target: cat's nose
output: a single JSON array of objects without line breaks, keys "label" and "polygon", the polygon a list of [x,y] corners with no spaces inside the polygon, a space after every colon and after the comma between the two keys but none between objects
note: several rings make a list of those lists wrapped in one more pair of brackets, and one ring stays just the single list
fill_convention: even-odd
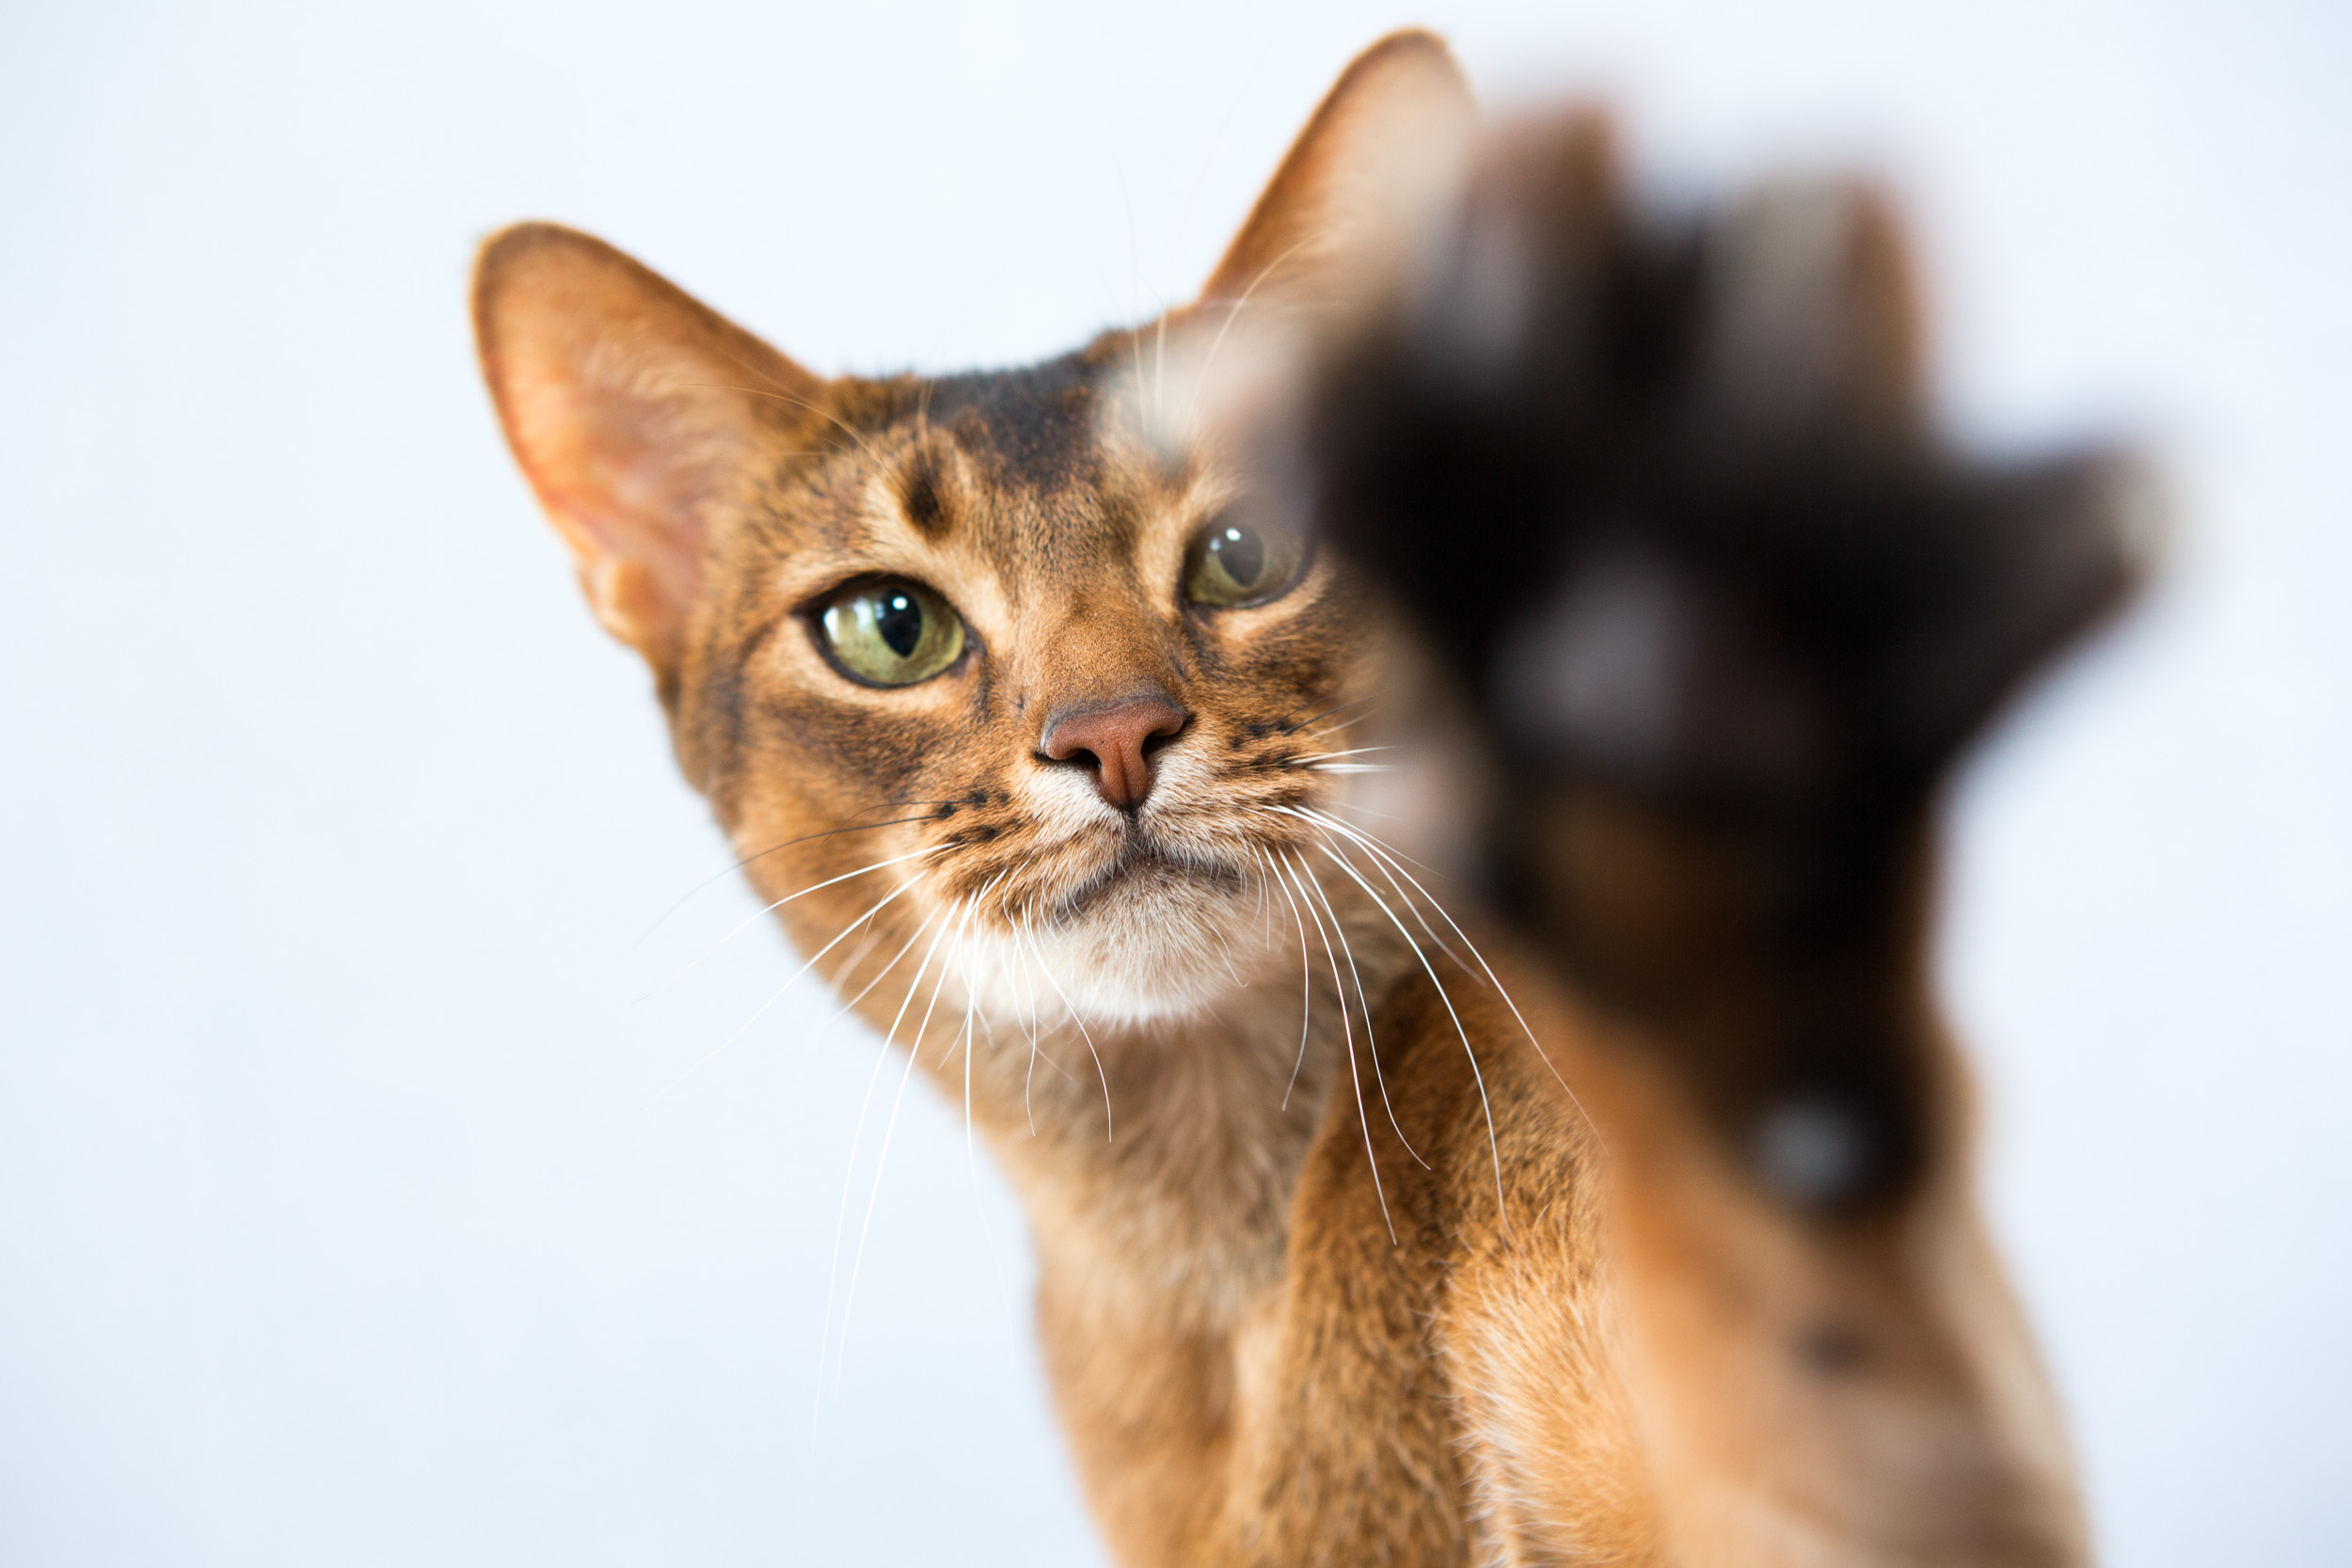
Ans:
[{"label": "cat's nose", "polygon": [[1040,739],[1039,753],[1048,761],[1076,766],[1093,771],[1099,794],[1113,807],[1130,811],[1141,806],[1152,784],[1152,756],[1184,729],[1189,716],[1167,693],[1155,691],[1105,704],[1065,709],[1049,720]]}]

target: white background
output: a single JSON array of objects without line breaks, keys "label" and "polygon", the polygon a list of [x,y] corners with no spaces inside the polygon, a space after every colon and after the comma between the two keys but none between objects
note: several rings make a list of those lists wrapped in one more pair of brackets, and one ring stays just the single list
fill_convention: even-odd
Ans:
[{"label": "white background", "polygon": [[2121,635],[2041,692],[1977,766],[1960,798],[1946,974],[1989,1078],[1989,1196],[2076,1422],[2106,1552],[2114,1564],[2335,1563],[2352,1547],[2352,30],[2343,7],[1978,0],[1935,10],[1855,0],[1362,8],[740,5],[33,6],[0,13],[0,1561],[13,1566],[1095,1561],[1028,1345],[1019,1218],[919,1086],[898,1122],[841,1356],[824,1349],[837,1213],[858,1231],[895,1066],[852,1174],[850,1139],[876,1049],[812,995],[790,995],[710,1067],[659,1096],[788,972],[764,927],[640,1006],[629,1001],[741,917],[747,901],[724,879],[638,942],[725,854],[667,761],[644,674],[593,628],[500,445],[471,365],[462,298],[469,246],[501,221],[554,215],[616,241],[822,371],[1035,358],[1186,293],[1347,55],[1398,21],[1443,27],[1491,98],[1579,82],[1623,105],[1634,157],[1660,188],[1703,190],[1781,162],[1857,164],[1890,177],[1919,221],[1956,419],[1989,441],[2133,431],[2165,454],[2190,524],[2169,590]]}]

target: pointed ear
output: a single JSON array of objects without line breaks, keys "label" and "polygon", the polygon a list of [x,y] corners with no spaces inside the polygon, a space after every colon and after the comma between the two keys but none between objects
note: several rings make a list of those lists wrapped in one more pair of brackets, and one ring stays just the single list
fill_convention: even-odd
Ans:
[{"label": "pointed ear", "polygon": [[1755,428],[1881,432],[1911,428],[1920,417],[1923,393],[1923,335],[1915,277],[1899,225],[1883,197],[1865,184],[1842,181],[1789,181],[1767,185],[1719,219],[1708,240],[1711,369],[1717,393],[1740,420]]},{"label": "pointed ear", "polygon": [[510,447],[550,521],[570,549],[592,609],[608,631],[644,653],[666,693],[675,674],[687,618],[700,592],[705,548],[712,517],[759,450],[791,438],[822,390],[822,382],[638,263],[594,238],[557,226],[534,223],[509,228],[485,244],[474,273],[473,308],[480,360]]},{"label": "pointed ear", "polygon": [[1300,133],[1201,293],[1204,304],[1274,297],[1289,305],[1349,303],[1374,289],[1458,184],[1469,165],[1478,126],[1476,104],[1466,81],[1443,42],[1427,32],[1410,30],[1391,34],[1363,52],[1346,68]]}]

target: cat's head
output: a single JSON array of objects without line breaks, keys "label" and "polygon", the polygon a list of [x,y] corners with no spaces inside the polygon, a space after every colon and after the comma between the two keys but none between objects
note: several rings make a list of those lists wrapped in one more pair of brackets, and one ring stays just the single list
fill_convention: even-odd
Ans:
[{"label": "cat's head", "polygon": [[1197,1006],[1229,973],[1224,949],[1242,911],[1337,830],[1313,820],[1337,803],[1386,676],[1380,615],[1362,588],[1290,518],[1251,500],[1213,446],[1174,436],[1166,363],[1211,356],[1235,316],[1311,309],[1357,293],[1469,147],[1469,96],[1441,44],[1406,33],[1360,55],[1311,120],[1194,307],[1027,370],[935,378],[820,378],[594,238],[545,224],[507,230],[484,247],[474,294],[482,362],[514,453],[574,560],[595,614],[650,664],[683,766],[807,949],[840,939],[835,978],[851,952],[954,939],[960,948],[1022,948],[1084,1013],[1134,1020]]}]

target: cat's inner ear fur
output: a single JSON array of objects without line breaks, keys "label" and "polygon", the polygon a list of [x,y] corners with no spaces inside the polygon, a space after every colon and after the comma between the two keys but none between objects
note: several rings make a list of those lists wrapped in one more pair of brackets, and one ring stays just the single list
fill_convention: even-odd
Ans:
[{"label": "cat's inner ear fur", "polygon": [[1432,217],[1447,205],[1470,164],[1479,129],[1478,110],[1467,82],[1443,42],[1429,33],[1410,29],[1390,35],[1359,55],[1341,74],[1296,138],[1201,292],[1203,306],[1244,304],[1271,310],[1345,309],[1375,294],[1406,261]]},{"label": "cat's inner ear fur", "polygon": [[572,554],[590,606],[605,628],[646,657],[666,694],[675,678],[686,624],[699,593],[712,518],[742,481],[755,452],[787,439],[804,423],[823,387],[817,378],[626,256],[592,237],[552,225],[525,223],[487,241],[476,264],[473,305],[479,355],[506,437],[537,499]]}]

